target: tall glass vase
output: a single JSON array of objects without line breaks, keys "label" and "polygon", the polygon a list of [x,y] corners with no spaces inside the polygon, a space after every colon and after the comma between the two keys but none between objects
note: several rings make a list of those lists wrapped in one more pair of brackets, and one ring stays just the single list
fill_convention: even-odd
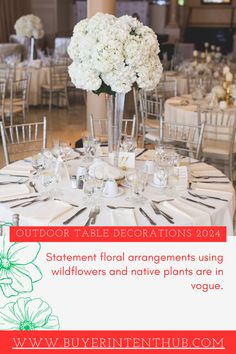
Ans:
[{"label": "tall glass vase", "polygon": [[28,58],[29,61],[32,61],[37,58],[36,48],[35,43],[35,38],[32,36],[30,39],[29,53]]},{"label": "tall glass vase", "polygon": [[119,150],[120,146],[121,138],[122,120],[124,111],[125,94],[121,93],[117,93],[114,95],[106,95],[107,118],[108,120],[108,152],[113,155],[114,167],[118,167]]}]

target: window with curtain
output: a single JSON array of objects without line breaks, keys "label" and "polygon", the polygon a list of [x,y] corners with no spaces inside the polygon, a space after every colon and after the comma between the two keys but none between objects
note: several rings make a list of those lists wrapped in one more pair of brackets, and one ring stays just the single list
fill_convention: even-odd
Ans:
[{"label": "window with curtain", "polygon": [[4,43],[9,42],[9,35],[15,33],[14,26],[15,23],[17,19],[21,16],[26,14],[30,14],[32,10],[31,5],[31,0],[1,0],[0,3],[0,43]]}]

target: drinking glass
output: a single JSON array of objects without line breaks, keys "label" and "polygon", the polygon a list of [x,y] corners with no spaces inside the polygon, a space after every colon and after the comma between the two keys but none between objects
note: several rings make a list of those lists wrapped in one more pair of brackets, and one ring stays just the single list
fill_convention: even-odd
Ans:
[{"label": "drinking glass", "polygon": [[145,189],[147,182],[147,175],[144,171],[138,170],[133,170],[131,173],[130,170],[126,176],[126,180],[128,184],[130,187],[130,192],[131,190],[130,196],[126,199],[133,203],[138,204],[145,202],[147,198],[143,196],[143,193]]},{"label": "drinking glass", "polygon": [[85,193],[84,201],[87,206],[88,204],[88,206],[93,204],[93,197],[95,190],[96,183],[95,179],[88,176],[84,180],[83,187],[84,195]]},{"label": "drinking glass", "polygon": [[136,148],[136,143],[135,139],[134,139],[129,136],[124,136],[123,140],[121,144],[121,151],[126,152],[133,152]]}]

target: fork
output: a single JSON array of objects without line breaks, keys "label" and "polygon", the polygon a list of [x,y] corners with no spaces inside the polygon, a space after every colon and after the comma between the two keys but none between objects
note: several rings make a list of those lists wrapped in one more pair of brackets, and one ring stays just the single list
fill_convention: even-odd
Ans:
[{"label": "fork", "polygon": [[92,207],[92,209],[90,211],[88,219],[84,226],[89,226],[92,220],[96,214],[95,213],[95,207]]},{"label": "fork", "polygon": [[29,186],[33,188],[36,194],[37,192],[38,194],[38,191],[35,185],[35,182],[34,184],[31,180],[29,183]]},{"label": "fork", "polygon": [[100,207],[99,206],[95,206],[94,208],[94,212],[93,217],[91,221],[91,224],[94,225],[95,224],[97,215],[100,213]]},{"label": "fork", "polygon": [[28,181],[28,177],[27,179],[24,177],[20,178],[19,180],[15,181],[4,181],[0,182],[0,185],[17,184],[23,184],[27,182]]},{"label": "fork", "polygon": [[174,224],[173,217],[172,217],[161,210],[153,203],[151,203],[151,207],[152,207],[155,213],[155,214],[160,215],[162,215],[169,223]]},{"label": "fork", "polygon": [[122,206],[118,206],[106,205],[108,208],[113,209],[135,209],[135,207]]},{"label": "fork", "polygon": [[213,196],[201,195],[188,191],[188,192],[191,196],[196,197],[203,200],[208,199],[213,199],[223,201],[229,202],[227,201],[229,200],[218,197]]}]

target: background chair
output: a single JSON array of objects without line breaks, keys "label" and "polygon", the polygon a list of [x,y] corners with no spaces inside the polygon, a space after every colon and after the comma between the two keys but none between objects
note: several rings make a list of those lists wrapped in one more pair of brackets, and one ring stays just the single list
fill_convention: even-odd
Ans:
[{"label": "background chair", "polygon": [[49,111],[51,111],[53,102],[53,99],[56,95],[57,99],[57,106],[59,106],[59,102],[60,98],[64,99],[66,103],[67,108],[69,108],[68,94],[67,90],[68,74],[68,67],[63,65],[57,65],[51,64],[50,69],[50,77],[49,84],[41,86],[41,104],[44,104],[45,100],[47,100],[49,107]]},{"label": "background chair", "polygon": [[5,101],[6,85],[6,81],[0,81],[0,116],[2,121],[4,122],[4,111]]},{"label": "background chair", "polygon": [[199,109],[198,113],[201,120],[205,122],[205,127],[203,141],[202,151],[203,157],[206,161],[215,166],[221,170],[233,181],[233,172],[235,168],[236,162],[236,147],[235,143],[236,131],[236,110],[228,111],[220,111],[210,110],[203,112]]},{"label": "background chair", "polygon": [[26,119],[27,100],[28,94],[28,87],[29,89],[28,82],[29,78],[28,77],[23,79],[17,80],[10,80],[10,97],[5,99],[4,112],[4,116],[8,118],[9,116],[10,120],[10,125],[13,125],[13,119],[14,115],[21,113],[23,117],[23,120],[25,123]]},{"label": "background chair", "polygon": [[[91,113],[90,118],[90,134],[93,138],[97,138],[101,141],[102,145],[107,145],[108,143],[108,123],[107,118],[95,118]],[[133,139],[135,139],[136,133],[136,117],[134,114],[132,119],[130,119],[123,117],[121,124],[121,138],[125,137],[129,137]]]},{"label": "background chair", "polygon": [[200,76],[196,77],[188,76],[187,79],[188,93],[191,94],[198,89],[200,89],[205,93],[209,93],[212,89],[212,77],[207,75],[203,75],[205,76]]},{"label": "background chair", "polygon": [[169,98],[177,96],[177,79],[175,78],[167,78],[164,76],[161,80],[157,86],[156,91],[158,95],[159,96],[163,97],[164,101],[168,99]]},{"label": "background chair", "polygon": [[188,156],[197,159],[201,159],[202,150],[202,146],[203,136],[205,124],[204,122],[196,125],[184,124],[179,124],[175,122],[170,122],[164,121],[163,117],[161,117],[160,124],[160,134],[159,143],[166,143],[174,146],[179,153],[184,156]]},{"label": "background chair", "polygon": [[[153,143],[156,139],[155,134],[155,130],[158,130],[160,125],[160,119],[163,114],[163,104],[164,98],[158,95],[157,89],[149,91],[143,90],[139,90],[139,97],[140,113],[141,119],[139,129],[142,141],[142,147],[147,143]],[[154,137],[153,135],[154,132]]]},{"label": "background chair", "polygon": [[42,122],[30,123],[18,124],[20,125],[5,126],[2,121],[0,124],[1,136],[3,148],[5,163],[8,164],[16,160],[32,155],[32,153],[37,152],[41,150],[46,148],[46,117],[44,117]]}]

